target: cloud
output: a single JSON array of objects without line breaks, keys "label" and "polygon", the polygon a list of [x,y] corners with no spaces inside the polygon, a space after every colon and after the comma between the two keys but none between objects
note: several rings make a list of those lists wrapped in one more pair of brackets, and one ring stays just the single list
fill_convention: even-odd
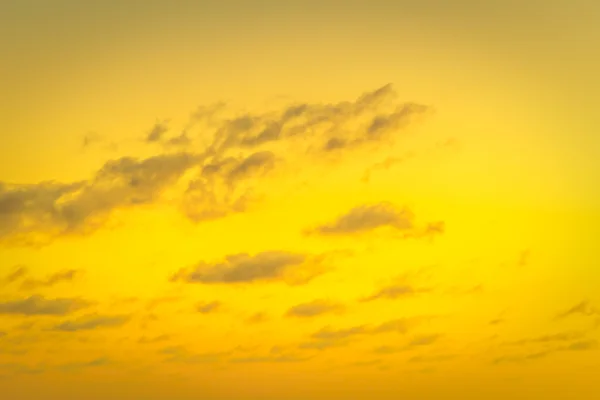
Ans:
[{"label": "cloud", "polygon": [[422,293],[429,292],[431,289],[416,288],[412,285],[407,283],[399,283],[397,284],[389,285],[382,288],[377,291],[371,295],[360,300],[360,301],[364,302],[368,302],[381,299],[391,299],[406,298],[415,296]]},{"label": "cloud", "polygon": [[[568,352],[589,351],[597,349],[599,344],[596,339],[584,339],[582,340],[578,340],[568,344],[536,352],[526,354],[502,356],[492,360],[492,364],[513,363],[521,363],[547,357],[548,356],[554,353],[563,352]],[[541,343],[556,341],[566,341],[567,337],[555,338],[557,339],[544,341]]]},{"label": "cloud", "polygon": [[[65,235],[88,234],[102,227],[117,209],[137,207],[156,202],[164,190],[173,186],[192,168],[199,168],[199,173],[189,182],[180,205],[180,211],[192,221],[198,222],[225,217],[233,213],[244,212],[265,196],[258,189],[257,180],[284,161],[283,153],[276,153],[277,145],[267,150],[260,148],[271,143],[286,141],[286,147],[303,156],[315,150],[318,157],[324,146],[330,150],[341,151],[370,143],[381,143],[409,123],[413,117],[429,112],[430,107],[409,102],[401,104],[395,102],[397,95],[390,83],[375,90],[363,94],[353,101],[346,101],[330,104],[291,104],[275,112],[249,114],[218,120],[215,116],[224,108],[222,104],[199,108],[190,118],[180,135],[166,139],[167,121],[157,122],[145,138],[150,142],[160,142],[183,149],[190,144],[199,149],[199,154],[183,152],[162,154],[144,159],[124,157],[106,162],[90,179],[70,183],[44,182],[33,184],[11,184],[0,181],[0,243],[14,245],[42,245]],[[189,132],[194,125],[203,121],[209,121],[202,136],[209,141],[197,146]]]},{"label": "cloud", "polygon": [[185,193],[182,208],[183,213],[192,221],[197,222],[222,218],[230,214],[242,212],[259,199],[253,190],[252,179],[260,178],[276,166],[276,156],[270,151],[260,151],[246,156],[230,157],[221,159],[215,158],[203,165],[199,174],[188,183],[188,187]]},{"label": "cloud", "polygon": [[142,344],[146,344],[157,343],[167,341],[171,339],[171,336],[166,334],[162,334],[164,335],[160,335],[153,337],[148,337],[144,336],[139,339],[138,342]]},{"label": "cloud", "polygon": [[329,313],[338,313],[343,311],[344,309],[343,305],[327,300],[320,299],[322,300],[315,300],[311,302],[303,303],[292,307],[287,311],[286,316],[291,317],[295,317],[306,318],[313,317]]},{"label": "cloud", "polygon": [[400,230],[408,230],[414,227],[414,215],[410,210],[397,208],[391,204],[387,203],[381,203],[370,205],[361,205],[338,217],[335,221],[316,227],[313,232],[324,235],[339,235],[359,233],[373,230],[385,226],[394,228]]},{"label": "cloud", "polygon": [[251,324],[256,324],[264,322],[268,320],[268,316],[266,313],[262,312],[258,312],[245,319],[246,323]]},{"label": "cloud", "polygon": [[167,355],[166,361],[175,363],[194,364],[217,363],[225,360],[231,353],[230,351],[224,352],[194,353],[182,346],[170,346],[160,350],[160,354]]},{"label": "cloud", "polygon": [[66,282],[74,280],[79,274],[80,276],[81,271],[73,269],[69,269],[55,273],[42,280],[33,279],[31,278],[24,281],[20,287],[24,290],[31,290],[36,289],[42,287],[51,287],[57,284],[62,282]]},{"label": "cloud", "polygon": [[8,274],[4,279],[5,282],[9,284],[14,282],[26,276],[28,272],[28,268],[26,266],[20,265],[13,268],[13,271]]},{"label": "cloud", "polygon": [[75,362],[58,365],[56,369],[62,370],[66,372],[70,372],[77,371],[84,369],[98,367],[108,365],[113,363],[113,361],[106,357],[100,357],[91,360],[79,362]]},{"label": "cloud", "polygon": [[600,311],[591,304],[588,300],[585,300],[560,313],[556,317],[556,319],[564,319],[571,316],[578,315],[589,316],[600,315]]},{"label": "cloud", "polygon": [[429,334],[427,335],[420,335],[415,337],[408,343],[407,347],[410,348],[425,346],[428,346],[438,341],[442,336],[441,334]]},{"label": "cloud", "polygon": [[87,330],[91,330],[99,328],[114,327],[122,326],[129,321],[130,317],[125,315],[108,315],[88,314],[75,319],[60,323],[54,326],[53,330],[60,331],[71,332]]},{"label": "cloud", "polygon": [[66,184],[53,182],[24,185],[11,185],[0,182],[0,242],[7,242],[15,244],[30,244],[43,243],[60,236],[86,233],[100,228],[114,210],[153,203],[157,200],[164,189],[177,182],[182,175],[201,160],[200,156],[188,153],[160,155],[141,160],[129,157],[109,161],[89,180]]},{"label": "cloud", "polygon": [[[210,148],[213,153],[222,154],[232,148],[253,148],[274,142],[302,138],[305,143],[307,138],[323,140],[321,148],[329,150],[356,147],[368,142],[377,142],[406,126],[414,116],[424,114],[432,109],[428,106],[409,103],[396,105],[393,111],[389,112],[381,110],[393,104],[396,94],[391,83],[362,95],[353,102],[345,101],[332,104],[299,104],[288,106],[279,112],[266,114],[246,114],[224,121],[216,131],[215,138]],[[353,124],[357,125],[364,118],[371,119],[366,126],[352,130],[353,134],[343,127]]]},{"label": "cloud", "polygon": [[376,335],[390,333],[406,334],[411,329],[418,325],[422,321],[429,317],[412,317],[410,318],[400,318],[387,321],[375,326],[367,325],[358,325],[347,328],[334,329],[329,326],[324,327],[310,335],[310,341],[302,344],[298,347],[304,349],[322,350],[328,348],[347,345],[352,339],[363,336],[370,335]]},{"label": "cloud", "polygon": [[356,235],[371,232],[383,228],[387,228],[400,232],[403,238],[419,238],[432,237],[443,233],[445,229],[444,221],[431,222],[422,227],[416,226],[414,213],[406,207],[400,208],[388,202],[382,202],[375,204],[367,204],[358,206],[339,216],[333,221],[311,228],[305,230],[305,234],[315,234],[327,236],[333,236]]},{"label": "cloud", "polygon": [[323,271],[314,267],[319,265],[319,259],[311,260],[307,255],[282,251],[268,251],[253,255],[245,254],[236,254],[227,256],[224,261],[213,263],[201,262],[194,267],[178,271],[170,280],[175,281],[181,281],[189,283],[210,284],[235,284],[257,282],[265,282],[281,280],[287,280],[287,282],[301,284],[306,283]]},{"label": "cloud", "polygon": [[230,362],[239,364],[258,363],[294,363],[308,361],[313,357],[303,357],[295,355],[270,355],[268,356],[257,356],[247,357],[231,358]]},{"label": "cloud", "polygon": [[440,354],[442,355],[422,356],[417,356],[411,357],[408,361],[408,362],[413,363],[433,363],[438,362],[449,361],[457,358],[458,356],[459,355],[449,354]]},{"label": "cloud", "polygon": [[7,314],[33,316],[47,315],[62,316],[73,312],[78,311],[91,305],[88,301],[78,298],[62,298],[48,299],[43,296],[38,295],[34,295],[21,300],[17,300],[7,301],[0,303],[0,314]]},{"label": "cloud", "polygon": [[584,336],[584,334],[580,332],[564,332],[562,333],[539,336],[539,337],[523,339],[515,341],[505,343],[505,345],[519,346],[523,345],[527,345],[535,343],[543,343],[560,342],[569,341],[580,338]]},{"label": "cloud", "polygon": [[372,173],[379,170],[389,170],[392,166],[401,164],[415,157],[417,155],[413,152],[408,152],[403,155],[399,157],[388,157],[383,161],[375,164],[366,170],[361,180],[365,183],[369,183]]},{"label": "cloud", "polygon": [[214,301],[206,303],[201,303],[196,306],[196,309],[199,313],[206,314],[214,312],[218,310],[222,307],[222,304],[218,301]]},{"label": "cloud", "polygon": [[163,137],[165,133],[167,133],[169,129],[167,125],[168,121],[165,121],[161,122],[157,122],[153,127],[148,133],[146,137],[146,142],[151,143],[160,141]]}]

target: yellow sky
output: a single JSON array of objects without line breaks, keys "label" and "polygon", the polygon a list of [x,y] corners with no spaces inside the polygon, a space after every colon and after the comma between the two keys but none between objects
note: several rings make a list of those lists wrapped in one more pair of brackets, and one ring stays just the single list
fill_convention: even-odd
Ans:
[{"label": "yellow sky", "polygon": [[0,3],[0,79],[3,132],[0,136],[0,392],[8,399],[197,399],[218,400],[383,399],[595,399],[600,390],[600,272],[595,244],[600,236],[600,188],[599,83],[600,8],[596,1],[364,1],[244,2],[27,0]]}]

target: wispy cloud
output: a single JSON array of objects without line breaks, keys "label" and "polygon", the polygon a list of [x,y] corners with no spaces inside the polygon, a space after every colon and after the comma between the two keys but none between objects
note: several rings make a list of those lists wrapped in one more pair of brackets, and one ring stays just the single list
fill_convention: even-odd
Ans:
[{"label": "wispy cloud", "polygon": [[375,204],[367,204],[358,206],[351,209],[330,222],[311,228],[305,230],[305,234],[315,234],[329,236],[357,235],[371,232],[383,228],[391,229],[401,233],[404,238],[415,238],[430,237],[444,233],[445,226],[442,221],[428,223],[423,227],[416,226],[414,213],[406,207],[402,208],[396,206],[388,202],[383,202]]},{"label": "wispy cloud", "polygon": [[[313,266],[319,263],[319,259],[312,259],[304,254],[281,251],[268,251],[253,255],[245,254],[228,255],[224,261],[212,263],[202,262],[193,267],[180,270],[172,277],[172,281],[180,281],[189,283],[210,284],[235,284],[255,282],[264,282],[282,280],[286,280],[286,277],[297,278],[296,283],[306,283],[323,271]],[[301,274],[297,269],[301,269],[308,274]]]},{"label": "wispy cloud", "polygon": [[40,244],[63,235],[88,233],[102,226],[108,216],[118,208],[124,208],[148,204],[156,201],[163,190],[174,183],[190,168],[199,162],[199,156],[186,153],[160,155],[142,160],[127,157],[107,162],[90,180],[67,184],[48,182],[26,185],[11,185],[0,182],[0,241],[15,244]]},{"label": "wispy cloud", "polygon": [[[345,101],[333,104],[296,104],[286,106],[277,112],[247,114],[223,120],[213,118],[224,105],[199,108],[190,119],[179,135],[167,138],[168,129],[167,121],[157,122],[144,139],[150,142],[160,142],[183,149],[193,149],[198,152],[165,153],[144,159],[125,157],[108,161],[89,179],[69,183],[43,182],[36,184],[11,184],[0,181],[0,244],[23,245],[40,245],[65,235],[90,233],[102,227],[115,210],[142,206],[158,201],[163,191],[175,185],[192,168],[198,173],[187,182],[187,190],[182,194],[180,209],[191,221],[198,222],[225,217],[233,213],[244,212],[264,196],[254,183],[285,159],[284,154],[261,148],[270,143],[285,141],[301,155],[316,149],[317,156],[324,151],[346,151],[367,144],[382,143],[399,132],[417,116],[427,114],[432,108],[408,102],[396,104],[396,92],[389,84],[364,94],[353,101]],[[199,121],[209,121],[212,132],[203,135],[206,143],[198,146],[188,132]],[[362,227],[356,225],[356,219],[349,218],[329,230],[357,230],[368,229],[369,223]],[[382,221],[378,224],[391,224],[399,227],[408,222],[407,215],[397,215],[393,220]],[[354,123],[358,128],[349,130],[344,127]]]},{"label": "wispy cloud", "polygon": [[156,123],[153,127],[148,133],[145,139],[148,143],[159,142],[163,137],[169,130],[168,125],[168,120],[165,121],[161,121]]},{"label": "wispy cloud", "polygon": [[24,280],[21,286],[21,289],[26,290],[30,290],[37,289],[43,287],[51,287],[62,282],[68,282],[73,280],[81,274],[81,271],[73,269],[68,270],[60,271],[50,275],[45,279],[37,279],[31,278]]},{"label": "wispy cloud", "polygon": [[203,302],[196,305],[196,309],[199,313],[206,314],[212,313],[217,311],[222,308],[222,306],[221,302],[217,301],[214,301],[210,302]]},{"label": "wispy cloud", "polygon": [[98,328],[115,327],[121,326],[129,321],[130,317],[125,315],[110,315],[88,314],[71,320],[65,321],[54,326],[53,330],[59,331],[70,332],[89,330],[93,330]]},{"label": "wispy cloud", "polygon": [[588,300],[585,300],[560,313],[556,317],[556,319],[565,319],[565,318],[577,315],[592,316],[596,315],[600,316],[600,310],[591,304]]},{"label": "wispy cloud", "polygon": [[292,307],[287,311],[286,316],[293,317],[308,318],[330,313],[339,313],[345,310],[344,306],[338,303],[328,300],[320,299],[309,302],[296,305]]},{"label": "wispy cloud", "polygon": [[17,265],[19,266],[14,267],[12,272],[11,272],[5,276],[4,281],[9,284],[10,284],[23,278],[28,274],[28,269],[26,266],[22,265]]},{"label": "wispy cloud", "polygon": [[78,298],[57,298],[51,299],[38,295],[34,295],[24,299],[7,301],[0,303],[0,314],[10,314],[30,316],[51,315],[59,316],[68,314],[86,308],[92,304],[88,301]]},{"label": "wispy cloud", "polygon": [[577,340],[566,345],[563,345],[556,347],[539,351],[523,354],[501,356],[492,360],[492,364],[515,363],[521,363],[544,358],[552,354],[560,352],[567,352],[590,351],[598,348],[599,342],[595,339],[584,339],[580,340]]},{"label": "wispy cloud", "polygon": [[393,300],[401,298],[407,298],[416,296],[422,293],[430,292],[430,289],[413,287],[413,285],[406,283],[398,283],[396,284],[388,285],[381,288],[371,295],[364,298],[360,299],[360,301],[365,302],[370,302],[375,300],[384,299],[391,299]]}]

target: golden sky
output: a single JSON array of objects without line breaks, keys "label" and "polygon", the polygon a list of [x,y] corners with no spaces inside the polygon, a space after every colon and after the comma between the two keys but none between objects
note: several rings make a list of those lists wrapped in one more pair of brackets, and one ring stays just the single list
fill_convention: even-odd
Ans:
[{"label": "golden sky", "polygon": [[451,399],[596,399],[600,390],[600,267],[596,247],[600,233],[600,76],[600,3],[594,0],[499,1],[309,1],[9,0],[0,2],[0,111],[0,392],[5,399],[274,400]]}]

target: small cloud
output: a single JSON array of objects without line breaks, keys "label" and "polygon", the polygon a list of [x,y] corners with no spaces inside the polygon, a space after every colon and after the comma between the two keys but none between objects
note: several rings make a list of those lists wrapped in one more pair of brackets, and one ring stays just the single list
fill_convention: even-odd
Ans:
[{"label": "small cloud", "polygon": [[91,305],[88,301],[78,298],[62,298],[48,299],[43,296],[38,295],[34,295],[24,299],[8,301],[0,303],[0,314],[8,314],[32,316],[35,315],[52,315],[57,316],[66,315],[73,312],[78,311]]},{"label": "small cloud", "polygon": [[565,351],[585,351],[595,349],[598,347],[598,341],[596,340],[582,340],[573,343],[569,345],[564,348]]},{"label": "small cloud", "polygon": [[[202,262],[192,268],[180,270],[172,277],[172,281],[181,281],[189,283],[212,284],[234,284],[283,280],[297,269],[303,266],[308,260],[307,255],[282,251],[269,251],[253,255],[243,254],[228,255],[223,262],[210,263]],[[306,276],[306,282],[314,276]],[[314,274],[318,274],[317,269]]]},{"label": "small cloud", "polygon": [[412,212],[407,209],[399,209],[389,203],[383,203],[368,205],[361,205],[340,216],[333,222],[316,227],[312,232],[324,235],[338,235],[353,234],[371,231],[383,227],[391,227],[400,230],[408,230],[414,227],[413,221],[414,217]]},{"label": "small cloud", "polygon": [[21,286],[21,289],[26,290],[33,290],[42,287],[51,287],[59,283],[71,281],[81,274],[81,271],[70,269],[71,270],[66,270],[55,273],[49,276],[43,280],[39,280],[31,278],[24,281]]},{"label": "small cloud", "polygon": [[87,330],[91,330],[99,328],[114,327],[121,326],[128,322],[130,318],[129,316],[121,315],[107,315],[89,314],[84,316],[57,324],[53,329],[57,331],[71,332]]},{"label": "small cloud", "polygon": [[290,308],[287,312],[285,316],[292,317],[308,318],[330,313],[338,313],[343,311],[344,307],[340,304],[326,300],[316,300],[311,302],[299,304]]},{"label": "small cloud", "polygon": [[168,356],[166,361],[170,362],[186,364],[207,364],[217,363],[225,360],[232,352],[221,352],[199,353],[192,352],[182,346],[170,346],[160,350],[160,353]]},{"label": "small cloud", "polygon": [[415,157],[416,154],[413,152],[408,152],[403,155],[399,157],[388,157],[383,161],[375,164],[366,170],[362,178],[363,183],[369,183],[371,176],[375,171],[380,170],[386,170],[390,169],[393,165],[399,165]]},{"label": "small cloud", "polygon": [[258,312],[245,319],[246,323],[251,324],[256,324],[264,322],[269,319],[268,318],[267,314],[266,314],[262,312]]},{"label": "small cloud", "polygon": [[70,363],[59,365],[57,368],[64,371],[76,371],[84,369],[98,367],[108,365],[113,361],[106,357],[102,357],[87,361]]},{"label": "small cloud", "polygon": [[442,335],[438,334],[430,334],[428,335],[420,335],[415,337],[408,343],[407,347],[410,348],[417,347],[428,346],[435,343],[436,342],[440,339]]},{"label": "small cloud", "polygon": [[588,300],[585,300],[560,313],[556,317],[556,319],[564,319],[571,316],[577,315],[592,316],[596,315],[600,315],[600,310],[596,309]]},{"label": "small cloud", "polygon": [[508,342],[504,345],[515,345],[519,346],[522,345],[526,345],[534,343],[541,343],[562,342],[569,341],[580,338],[584,336],[584,334],[579,332],[565,332],[563,333],[553,334],[549,335],[545,335],[533,338],[522,339],[517,341]]},{"label": "small cloud", "polygon": [[141,337],[138,342],[142,344],[149,344],[162,342],[167,341],[171,339],[171,336],[166,334],[161,335],[153,337],[149,337],[151,338],[145,336]]},{"label": "small cloud", "polygon": [[408,362],[413,363],[432,363],[448,361],[452,360],[457,358],[459,356],[452,354],[440,354],[442,355],[422,356],[415,356],[409,359]]},{"label": "small cloud", "polygon": [[212,301],[214,302],[202,303],[201,303],[196,306],[196,310],[200,313],[204,314],[208,314],[216,311],[221,308],[222,304],[218,301]]},{"label": "small cloud", "polygon": [[398,283],[400,284],[397,284],[386,286],[380,289],[373,294],[367,297],[359,300],[363,302],[368,302],[380,299],[390,299],[394,300],[400,298],[406,298],[415,296],[419,294],[429,292],[431,289],[416,288],[409,284]]},{"label": "small cloud", "polygon": [[173,137],[168,140],[166,144],[169,146],[179,147],[183,147],[188,146],[191,144],[191,140],[189,136],[188,136],[186,132],[182,132],[179,136]]},{"label": "small cloud", "polygon": [[149,143],[157,142],[161,140],[165,133],[169,131],[168,125],[168,121],[165,121],[161,122],[157,122],[153,127],[148,133],[145,140]]},{"label": "small cloud", "polygon": [[363,335],[369,333],[368,327],[365,325],[360,325],[349,328],[341,329],[331,329],[330,327],[326,327],[312,334],[311,338],[315,339],[324,340],[335,340],[346,339],[355,336],[359,335]]},{"label": "small cloud", "polygon": [[26,276],[28,272],[28,268],[26,266],[22,265],[17,265],[19,266],[14,267],[12,272],[11,272],[4,278],[5,282],[9,284],[21,279]]},{"label": "small cloud", "polygon": [[308,360],[312,357],[302,357],[294,355],[279,355],[275,356],[272,355],[268,356],[261,356],[232,358],[229,362],[241,364],[240,363],[246,364],[251,363],[292,363],[303,362]]}]

